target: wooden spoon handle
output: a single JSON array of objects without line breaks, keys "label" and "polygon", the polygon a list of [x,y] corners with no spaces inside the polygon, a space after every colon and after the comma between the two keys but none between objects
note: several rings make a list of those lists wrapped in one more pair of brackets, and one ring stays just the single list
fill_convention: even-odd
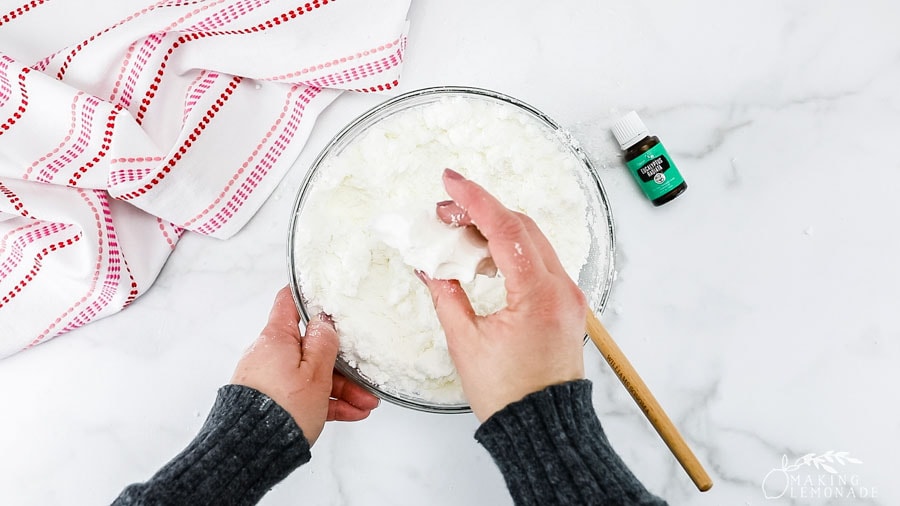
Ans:
[{"label": "wooden spoon handle", "polygon": [[704,492],[712,488],[712,480],[704,468],[672,422],[639,375],[593,312],[587,311],[587,333],[624,386],[699,490]]}]

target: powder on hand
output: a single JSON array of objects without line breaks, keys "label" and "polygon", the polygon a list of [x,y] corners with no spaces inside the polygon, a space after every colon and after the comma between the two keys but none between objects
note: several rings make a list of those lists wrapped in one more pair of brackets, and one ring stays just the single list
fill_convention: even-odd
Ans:
[{"label": "powder on hand", "polygon": [[[434,221],[435,203],[447,199],[440,179],[443,168],[450,167],[485,187],[509,208],[529,215],[547,236],[569,275],[576,280],[590,250],[586,197],[576,175],[580,162],[547,127],[513,106],[480,99],[454,97],[406,109],[376,123],[321,166],[299,217],[295,265],[303,294],[311,306],[333,316],[340,338],[340,356],[361,374],[388,392],[441,404],[458,405],[466,402],[429,294],[397,248],[385,244],[373,226],[373,220],[401,209],[417,209]],[[504,308],[506,294],[501,273],[495,278],[479,276],[462,284],[477,314],[486,315]],[[408,223],[394,225],[419,227],[421,216]]]}]

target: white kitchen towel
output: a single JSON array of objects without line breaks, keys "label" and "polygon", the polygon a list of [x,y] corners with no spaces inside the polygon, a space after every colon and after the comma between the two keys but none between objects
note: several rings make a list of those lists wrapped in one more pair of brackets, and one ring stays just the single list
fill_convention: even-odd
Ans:
[{"label": "white kitchen towel", "polygon": [[184,230],[225,239],[234,234],[252,217],[297,157],[317,116],[343,89],[371,93],[396,87],[405,48],[409,0],[319,0],[299,3],[275,0],[165,0],[154,3],[137,0],[18,0],[0,2],[0,358],[25,349],[94,320],[120,311],[149,288]]}]

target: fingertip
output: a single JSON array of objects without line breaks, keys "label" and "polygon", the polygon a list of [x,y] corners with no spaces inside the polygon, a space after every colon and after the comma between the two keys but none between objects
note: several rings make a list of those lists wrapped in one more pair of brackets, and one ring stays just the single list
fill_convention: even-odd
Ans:
[{"label": "fingertip", "polygon": [[366,391],[364,395],[359,395],[346,399],[347,402],[358,408],[366,410],[373,410],[377,408],[381,405],[381,399],[373,394]]},{"label": "fingertip", "polygon": [[333,368],[339,349],[339,339],[334,326],[330,319],[325,319],[320,315],[313,316],[307,326],[305,335],[301,339],[302,354],[301,361],[311,363],[319,373],[317,374],[325,375]]},{"label": "fingertip", "polygon": [[464,176],[458,172],[454,170],[449,168],[445,168],[442,175],[444,179],[449,180],[455,181],[459,181],[466,180]]},{"label": "fingertip", "polygon": [[335,342],[338,340],[335,328],[331,325],[320,320],[313,318],[307,326],[306,334],[303,336],[306,341],[312,340],[317,342],[324,341],[328,343]]},{"label": "fingertip", "polygon": [[438,203],[436,206],[436,214],[439,220],[448,225],[459,227],[467,226],[472,224],[472,221],[465,209],[454,201],[451,200]]},{"label": "fingertip", "polygon": [[468,207],[469,202],[471,199],[471,189],[478,186],[477,183],[473,182],[454,170],[447,168],[443,171],[442,179],[445,189],[451,198],[459,207],[464,209]]},{"label": "fingertip", "polygon": [[313,318],[316,318],[325,325],[329,326],[333,329],[335,329],[335,324],[332,316],[324,312],[320,312]]},{"label": "fingertip", "polygon": [[295,325],[299,323],[300,319],[299,312],[293,298],[292,292],[289,286],[285,286],[278,291],[275,297],[269,316],[269,323],[286,323]]},{"label": "fingertip", "polygon": [[287,306],[295,311],[296,311],[296,306],[293,298],[293,294],[289,285],[286,285],[277,292],[275,297],[274,304],[276,307],[280,307]]},{"label": "fingertip", "polygon": [[381,400],[374,394],[335,371],[332,380],[332,390],[331,395],[332,399],[344,401],[358,408],[370,410],[378,407]]},{"label": "fingertip", "polygon": [[367,418],[371,413],[371,409],[362,409],[339,399],[330,399],[329,402],[327,418],[328,421],[359,421]]}]

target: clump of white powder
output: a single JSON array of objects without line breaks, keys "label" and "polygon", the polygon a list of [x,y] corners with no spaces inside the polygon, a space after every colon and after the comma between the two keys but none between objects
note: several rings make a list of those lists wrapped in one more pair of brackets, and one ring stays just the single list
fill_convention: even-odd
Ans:
[{"label": "clump of white powder", "polygon": [[[396,250],[381,241],[372,227],[372,218],[401,209],[424,209],[433,214],[436,202],[448,199],[441,182],[442,170],[449,167],[482,185],[508,207],[529,215],[547,236],[569,275],[576,280],[588,256],[591,243],[585,194],[576,175],[581,162],[562,145],[555,133],[513,106],[480,99],[454,97],[407,109],[377,123],[321,167],[299,218],[295,265],[303,294],[311,305],[333,316],[340,338],[342,359],[374,383],[394,394],[450,405],[466,402],[428,291]],[[501,272],[496,278],[481,276],[462,284],[478,314],[488,314],[503,308],[506,296]]]},{"label": "clump of white powder", "polygon": [[431,278],[442,279],[454,279],[464,282],[471,282],[478,273],[496,275],[496,267],[490,255],[487,240],[473,227],[460,227],[442,223],[435,214],[434,209],[415,208],[395,211],[376,217],[372,224],[377,237],[390,247],[397,249],[406,264],[425,273]]}]

